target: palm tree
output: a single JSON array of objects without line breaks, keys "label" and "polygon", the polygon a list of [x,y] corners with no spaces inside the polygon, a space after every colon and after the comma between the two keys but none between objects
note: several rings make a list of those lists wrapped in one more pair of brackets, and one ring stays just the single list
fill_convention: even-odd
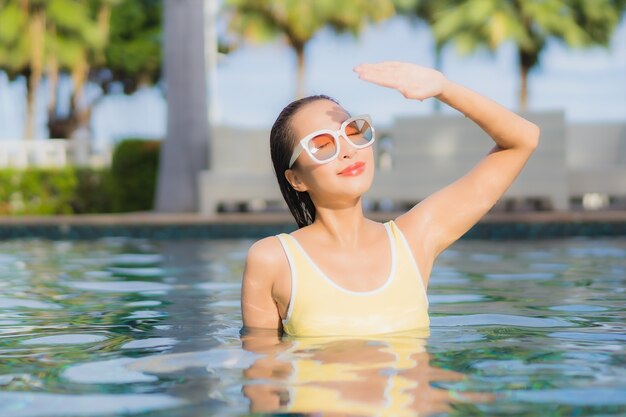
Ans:
[{"label": "palm tree", "polygon": [[74,83],[74,94],[80,94],[88,72],[87,55],[103,47],[104,37],[96,30],[90,15],[90,10],[85,3],[74,0],[4,0],[0,5],[0,68],[6,70],[12,78],[21,75],[27,77],[27,113],[23,137],[30,140],[34,135],[35,113],[35,97],[40,87],[43,76],[48,72],[53,89],[50,107],[54,107],[56,96],[55,92],[59,69],[66,69],[71,72]]},{"label": "palm tree", "polygon": [[285,37],[290,47],[294,50],[297,60],[297,80],[296,97],[303,97],[305,92],[304,81],[305,53],[306,45],[318,31],[326,27],[330,27],[339,32],[348,32],[357,35],[368,21],[379,21],[390,17],[394,12],[392,0],[345,0],[341,1],[327,0],[304,1],[300,0],[226,0],[226,5],[232,9],[232,17],[230,23],[231,29],[248,40],[255,42],[266,41],[281,35]]},{"label": "palm tree", "polygon": [[[83,103],[83,92],[92,68],[103,60],[103,52],[108,36],[110,9],[120,0],[90,0],[86,2],[78,2],[70,0],[52,0],[48,3],[46,36],[48,47],[46,48],[47,74],[50,90],[50,99],[48,103],[48,126],[51,137],[62,138],[70,138],[73,131],[81,127],[87,128],[90,116],[90,107]],[[60,116],[56,110],[57,89],[60,72],[69,74],[73,86],[70,99],[70,110],[68,116]]]},{"label": "palm tree", "polygon": [[519,102],[520,109],[526,110],[528,101],[528,76],[531,70],[537,67],[540,61],[540,56],[548,40],[552,38],[563,42],[567,45],[573,47],[607,46],[626,6],[626,0],[571,0],[567,2],[560,0],[449,0],[449,10],[438,15],[433,25],[433,33],[439,42],[455,42],[462,52],[471,52],[480,47],[485,47],[493,51],[506,41],[511,41],[516,45],[520,75],[520,85]]},{"label": "palm tree", "polygon": [[0,12],[0,42],[3,46],[0,55],[0,66],[6,69],[10,77],[21,75],[26,75],[28,80],[27,85],[27,116],[24,131],[24,137],[29,139],[33,137],[34,125],[34,102],[35,94],[39,87],[43,72],[45,40],[45,10],[46,4],[41,0],[6,0],[1,3]]},{"label": "palm tree", "polygon": [[[91,110],[96,103],[109,92],[113,82],[121,82],[126,93],[131,93],[141,84],[153,84],[161,75],[161,22],[162,0],[0,0],[0,70],[6,71],[11,79],[20,76],[27,77],[27,112],[23,137],[30,139],[33,135],[35,119],[35,98],[43,78],[47,79],[47,85],[50,92],[48,103],[48,129],[51,137],[68,138],[79,128],[88,128]],[[64,114],[57,113],[57,102],[59,79],[65,73],[72,81],[69,112]],[[104,94],[88,103],[83,99],[83,92],[87,82],[93,82],[101,86]]]}]

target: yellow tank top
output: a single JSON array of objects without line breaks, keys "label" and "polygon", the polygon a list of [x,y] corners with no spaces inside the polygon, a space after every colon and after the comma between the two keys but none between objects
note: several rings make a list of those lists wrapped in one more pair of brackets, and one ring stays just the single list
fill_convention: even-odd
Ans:
[{"label": "yellow tank top", "polygon": [[428,303],[424,286],[419,270],[405,238],[394,222],[385,223],[391,250],[391,270],[386,282],[377,289],[366,292],[357,292],[348,290],[338,285],[324,274],[303,249],[295,238],[287,234],[277,235],[287,256],[291,271],[291,295],[287,316],[283,321],[283,330],[288,334],[294,336],[348,336],[392,333],[421,328],[429,328]]}]

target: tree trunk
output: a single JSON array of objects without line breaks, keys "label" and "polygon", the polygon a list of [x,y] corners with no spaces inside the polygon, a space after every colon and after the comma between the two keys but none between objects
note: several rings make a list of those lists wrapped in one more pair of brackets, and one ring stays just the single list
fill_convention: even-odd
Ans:
[{"label": "tree trunk", "polygon": [[[48,119],[48,125],[50,125],[50,121],[56,118],[57,96],[57,92],[59,76],[59,64],[57,55],[53,52],[51,52],[48,57],[48,68],[47,72],[49,96],[49,99],[47,107]],[[51,36],[55,37],[56,29],[52,25],[50,29]]]},{"label": "tree trunk", "polygon": [[102,2],[99,11],[98,10],[97,22],[99,30],[103,36],[103,39],[108,39],[110,27],[111,5],[107,2]]},{"label": "tree trunk", "polygon": [[521,48],[518,52],[519,59],[520,79],[519,104],[519,110],[524,111],[528,109],[528,77],[531,70],[538,62],[538,52],[525,51]]},{"label": "tree trunk", "polygon": [[297,58],[297,77],[296,96],[296,100],[304,97],[306,92],[305,83],[305,64],[304,49],[304,45],[298,45],[294,47]]},{"label": "tree trunk", "polygon": [[210,139],[209,135],[207,111],[207,75],[205,70],[203,0],[164,0],[164,66],[166,85],[166,94],[168,110],[167,133],[161,148],[155,209],[160,212],[195,212],[199,209],[198,192],[198,174],[208,167]]},{"label": "tree trunk", "polygon": [[48,118],[47,121],[50,138],[57,138],[53,134],[53,129],[51,128],[57,116],[57,98],[58,90],[57,92],[59,75],[58,61],[55,55],[49,57],[48,70],[48,81],[49,99],[47,107],[47,114]]},{"label": "tree trunk", "polygon": [[29,34],[31,42],[30,55],[30,73],[28,82],[27,103],[27,112],[23,137],[27,140],[33,139],[35,135],[35,107],[36,95],[39,89],[43,72],[44,39],[45,31],[45,16],[42,10],[38,10],[32,14],[29,26]]},{"label": "tree trunk", "polygon": [[88,132],[89,126],[91,108],[83,103],[83,94],[89,70],[89,67],[84,56],[72,69],[71,76],[73,86],[70,101],[70,107],[68,116],[62,117],[58,117],[56,113],[56,109],[52,107],[52,100],[49,104],[48,113],[48,125],[49,133],[51,138],[62,138],[71,139],[76,131],[81,128]]},{"label": "tree trunk", "polygon": [[522,66],[520,69],[520,81],[519,104],[519,109],[522,111],[526,111],[528,107],[528,78],[529,68]]},{"label": "tree trunk", "polygon": [[[441,71],[442,71],[442,57],[443,47],[440,45],[436,44],[434,50],[434,65],[436,70]],[[441,113],[442,105],[441,101],[435,98],[434,103],[434,109],[435,113]]]},{"label": "tree trunk", "polygon": [[83,93],[89,70],[89,66],[84,55],[79,62],[72,69],[71,75],[73,83],[73,92],[71,100],[71,107],[72,113],[70,117],[74,116],[78,123],[78,127],[88,127],[88,120],[84,120],[87,113],[86,108],[83,102]]}]

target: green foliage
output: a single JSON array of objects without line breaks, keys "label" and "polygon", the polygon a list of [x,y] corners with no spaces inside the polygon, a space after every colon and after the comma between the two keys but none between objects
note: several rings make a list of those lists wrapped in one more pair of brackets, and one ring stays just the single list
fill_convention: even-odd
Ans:
[{"label": "green foliage", "polygon": [[12,168],[0,169],[0,215],[23,215],[86,214],[151,210],[153,205],[158,166],[160,142],[137,139],[129,139],[121,142],[115,149],[111,169],[75,168],[70,167],[61,169],[45,168],[16,169]]},{"label": "green foliage", "polygon": [[112,9],[109,42],[105,50],[106,62],[105,67],[112,72],[114,80],[122,82],[127,93],[134,91],[141,83],[155,83],[161,75],[161,52],[162,0],[126,0]]},{"label": "green foliage", "polygon": [[89,108],[96,100],[84,100],[83,91],[85,83],[89,81],[100,84],[104,93],[108,93],[111,82],[121,80],[127,93],[134,91],[140,84],[152,84],[159,78],[161,70],[161,17],[163,0],[0,0],[0,71],[6,71],[11,79],[20,76],[27,77],[28,96],[25,136],[32,136],[35,114],[34,97],[42,78],[49,78],[49,88],[59,90],[58,75],[63,73],[72,76],[73,89],[70,94],[70,115],[57,115],[56,110],[56,98],[62,91],[49,94],[48,113],[48,128],[55,137],[70,137],[75,129],[88,126]]},{"label": "green foliage", "polygon": [[377,22],[390,17],[394,14],[394,8],[392,0],[320,0],[312,1],[290,0],[225,0],[226,7],[231,11],[230,30],[253,42],[264,42],[279,36],[284,36],[296,54],[298,64],[296,96],[301,98],[304,94],[304,50],[306,45],[318,31],[327,27],[333,28],[336,32],[346,32],[357,35],[369,21]]},{"label": "green foliage", "polygon": [[623,1],[601,0],[580,0],[565,2],[558,0],[532,0],[521,2],[513,2],[506,0],[462,0],[446,0],[448,11],[439,14],[433,26],[435,37],[440,41],[455,41],[463,52],[473,52],[476,48],[485,47],[494,50],[506,41],[513,41],[519,48],[527,53],[539,55],[549,38],[560,40],[572,47],[582,47],[598,45],[607,46],[624,10]]},{"label": "green foliage", "polygon": [[[5,0],[0,10],[0,69],[6,70],[12,74],[28,74],[35,59],[47,60],[51,58],[57,59],[61,68],[70,69],[83,61],[85,55],[94,53],[103,47],[105,42],[104,34],[99,31],[95,20],[95,16],[87,6],[84,0],[51,0],[43,2],[27,2],[28,7],[23,7],[24,3],[19,0]],[[46,31],[38,35],[32,29],[36,17],[42,13]],[[43,46],[43,50],[36,49],[40,42]],[[34,39],[33,36],[43,36],[41,39]]]},{"label": "green foliage", "polygon": [[226,0],[225,4],[234,12],[230,24],[232,30],[237,33],[252,41],[264,41],[284,34],[292,47],[298,47],[305,44],[320,30],[329,26],[339,32],[348,32],[357,35],[369,21],[381,21],[395,14],[392,0],[345,0],[340,2],[333,0],[304,1],[296,0]]},{"label": "green foliage", "polygon": [[155,192],[159,158],[160,142],[137,139],[129,139],[121,142],[115,149],[111,169],[112,193],[112,208],[114,212],[152,210]]},{"label": "green foliage", "polygon": [[[437,45],[444,45],[452,41],[462,53],[470,53],[482,47],[494,52],[503,42],[512,42],[517,46],[520,72],[520,107],[525,109],[527,101],[527,74],[540,63],[540,56],[549,39],[556,39],[571,47],[607,46],[626,8],[626,0],[577,0],[566,2],[559,0],[531,0],[521,1],[499,0],[440,0],[436,12],[430,15],[433,34]],[[417,7],[432,2],[425,0],[395,0]]]},{"label": "green foliage", "polygon": [[27,43],[22,35],[23,31],[26,26],[26,16],[16,2],[9,2],[0,6],[0,69],[4,70],[12,77],[21,72],[29,59],[28,55],[29,51]]},{"label": "green foliage", "polygon": [[115,191],[115,185],[111,177],[110,169],[75,168],[74,173],[76,180],[76,185],[71,203],[74,214],[86,214],[107,213],[112,212],[112,197]]},{"label": "green foliage", "polygon": [[0,170],[0,214],[4,215],[11,214],[70,214],[73,210],[71,204],[77,184],[74,172],[71,168],[55,169],[32,168],[27,170],[7,169]]}]

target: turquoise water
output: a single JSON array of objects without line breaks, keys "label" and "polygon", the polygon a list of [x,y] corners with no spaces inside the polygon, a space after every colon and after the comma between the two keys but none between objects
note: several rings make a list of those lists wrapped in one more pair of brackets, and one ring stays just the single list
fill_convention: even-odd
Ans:
[{"label": "turquoise water", "polygon": [[81,416],[112,415],[197,416],[333,412],[344,415],[419,415],[604,416],[626,415],[626,239],[579,239],[505,242],[460,241],[440,257],[432,275],[430,293],[432,325],[429,335],[421,332],[364,339],[289,339],[270,334],[240,336],[239,290],[244,258],[251,240],[154,242],[119,238],[82,242],[19,240],[0,242],[0,416]]}]

